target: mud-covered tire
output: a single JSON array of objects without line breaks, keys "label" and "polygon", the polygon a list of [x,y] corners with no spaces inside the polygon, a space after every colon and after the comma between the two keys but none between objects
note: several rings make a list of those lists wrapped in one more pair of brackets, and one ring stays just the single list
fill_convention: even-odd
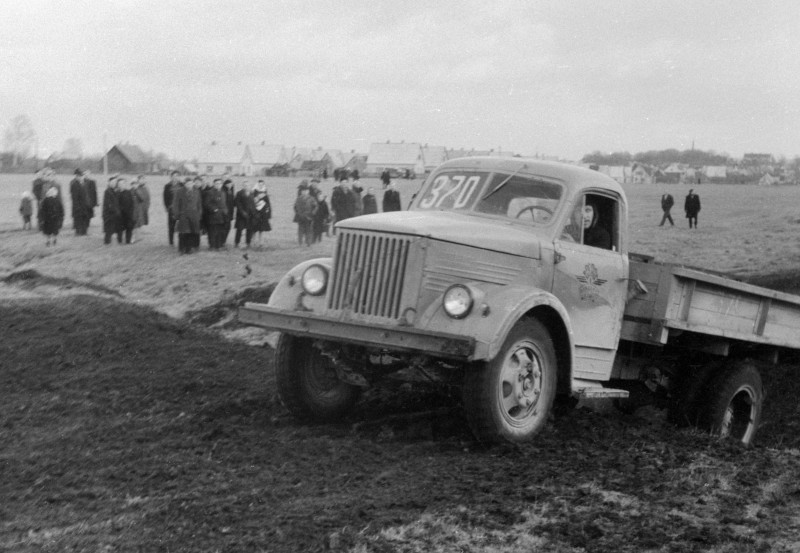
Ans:
[{"label": "mud-covered tire", "polygon": [[705,412],[705,422],[710,431],[724,439],[739,441],[746,445],[750,445],[754,438],[760,422],[764,395],[761,377],[752,362],[744,361],[738,363],[730,369],[718,373],[711,381],[707,390],[707,406]]},{"label": "mud-covered tire", "polygon": [[281,334],[276,347],[275,364],[276,383],[278,396],[281,402],[291,414],[300,419],[324,422],[340,418],[349,412],[358,399],[361,391],[359,387],[343,382],[337,378],[335,370],[329,360],[323,356],[313,345],[311,340]]},{"label": "mud-covered tire", "polygon": [[552,340],[546,328],[537,320],[525,319],[515,324],[495,358],[469,371],[465,377],[463,394],[467,421],[473,433],[480,442],[519,442],[529,440],[541,430],[547,421],[556,392],[557,369],[555,352]]}]

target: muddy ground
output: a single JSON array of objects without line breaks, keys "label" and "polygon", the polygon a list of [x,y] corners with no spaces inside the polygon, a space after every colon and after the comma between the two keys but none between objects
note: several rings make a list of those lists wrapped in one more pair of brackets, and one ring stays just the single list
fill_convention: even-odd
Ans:
[{"label": "muddy ground", "polygon": [[[800,414],[797,402],[799,361],[792,360],[764,373],[769,398],[757,447],[746,449],[717,441],[696,430],[675,428],[649,407],[631,416],[580,409],[558,411],[538,439],[524,446],[483,448],[473,442],[461,416],[459,397],[416,384],[372,390],[351,416],[341,423],[311,426],[291,420],[274,397],[271,348],[246,346],[206,328],[226,307],[205,311],[204,318],[178,319],[107,296],[78,294],[46,299],[31,297],[0,302],[0,378],[3,400],[0,406],[0,550],[17,551],[555,551],[797,551],[800,547]],[[37,287],[37,277],[25,280],[25,286]]]}]

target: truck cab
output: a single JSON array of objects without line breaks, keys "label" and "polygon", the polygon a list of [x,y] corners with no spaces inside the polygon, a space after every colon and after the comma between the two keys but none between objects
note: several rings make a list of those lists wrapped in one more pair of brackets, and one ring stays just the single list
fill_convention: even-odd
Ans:
[{"label": "truck cab", "polygon": [[480,439],[524,440],[535,434],[543,425],[556,393],[625,396],[627,391],[608,389],[628,291],[627,212],[625,193],[616,181],[595,171],[569,165],[517,158],[474,157],[447,161],[425,180],[407,211],[363,216],[339,222],[334,255],[301,263],[280,280],[267,306],[249,303],[239,313],[243,321],[281,330],[275,362],[279,394],[287,408],[298,416],[326,419],[342,415],[356,401],[360,389],[395,369],[413,367],[462,383],[470,426]]}]

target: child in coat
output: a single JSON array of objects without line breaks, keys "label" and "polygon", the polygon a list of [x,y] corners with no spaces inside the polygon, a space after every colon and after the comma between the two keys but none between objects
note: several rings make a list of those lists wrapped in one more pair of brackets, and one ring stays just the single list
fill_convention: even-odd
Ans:
[{"label": "child in coat", "polygon": [[33,207],[32,194],[26,190],[22,195],[19,211],[23,219],[23,230],[31,230],[32,228],[31,220],[33,213]]},{"label": "child in coat", "polygon": [[41,230],[47,238],[46,246],[50,246],[52,236],[52,244],[56,246],[56,238],[63,224],[64,214],[63,206],[58,196],[58,189],[52,186],[47,192],[39,207],[39,218]]}]

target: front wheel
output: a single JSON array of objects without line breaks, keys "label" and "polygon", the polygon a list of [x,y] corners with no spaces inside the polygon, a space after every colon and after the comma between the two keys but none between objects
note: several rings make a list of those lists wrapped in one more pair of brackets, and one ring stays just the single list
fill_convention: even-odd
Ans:
[{"label": "front wheel", "polygon": [[718,435],[722,438],[739,441],[746,445],[751,443],[757,430],[760,420],[764,395],[762,382],[759,373],[751,362],[742,362],[730,370],[721,372],[712,379],[708,392],[708,405],[706,413],[706,419],[712,433]]},{"label": "front wheel", "polygon": [[481,441],[488,442],[508,441],[519,442],[530,439],[540,431],[546,422],[554,399],[556,388],[556,359],[554,347],[548,331],[538,320],[519,321],[510,332],[497,356],[482,367],[476,368],[467,373],[464,385],[464,401],[468,423],[475,436]]},{"label": "front wheel", "polygon": [[328,421],[340,418],[350,411],[360,395],[360,388],[339,380],[331,361],[322,355],[309,339],[295,337],[281,333],[276,349],[275,366],[277,391],[280,400],[290,413],[301,419],[323,421]]}]

